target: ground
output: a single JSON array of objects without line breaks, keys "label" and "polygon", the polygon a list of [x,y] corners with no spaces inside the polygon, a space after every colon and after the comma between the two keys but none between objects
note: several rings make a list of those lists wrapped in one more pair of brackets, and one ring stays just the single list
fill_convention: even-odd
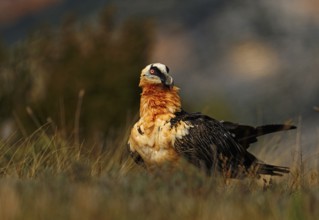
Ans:
[{"label": "ground", "polygon": [[119,138],[113,141],[104,149],[96,147],[92,150],[84,143],[80,146],[58,135],[48,135],[45,130],[41,130],[28,137],[13,143],[4,140],[0,141],[0,219],[21,219],[25,220],[48,219],[164,219],[309,219],[316,219],[319,214],[319,180],[318,169],[304,170],[303,162],[293,167],[291,173],[281,178],[276,177],[264,184],[262,179],[258,181],[249,178],[237,181],[226,179],[221,176],[208,177],[202,172],[187,164],[179,170],[154,170],[150,173],[134,164],[127,154],[126,147],[126,140]]}]

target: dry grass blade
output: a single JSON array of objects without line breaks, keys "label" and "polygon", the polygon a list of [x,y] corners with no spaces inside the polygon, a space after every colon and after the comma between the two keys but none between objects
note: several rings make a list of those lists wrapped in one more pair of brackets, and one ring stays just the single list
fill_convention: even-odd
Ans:
[{"label": "dry grass blade", "polygon": [[0,219],[78,219],[186,219],[233,219],[239,217],[243,219],[315,219],[319,214],[319,210],[315,208],[319,206],[318,190],[319,186],[319,176],[318,167],[309,170],[300,154],[295,156],[298,167],[285,177],[268,180],[249,178],[242,180],[233,180],[222,177],[209,177],[187,163],[178,170],[155,170],[150,173],[141,168],[136,166],[127,154],[125,133],[108,140],[104,149],[98,149],[93,145],[83,142],[81,149],[71,140],[64,139],[58,133],[50,136],[46,134],[47,127],[43,126],[30,136],[13,144],[8,141],[0,141]]}]

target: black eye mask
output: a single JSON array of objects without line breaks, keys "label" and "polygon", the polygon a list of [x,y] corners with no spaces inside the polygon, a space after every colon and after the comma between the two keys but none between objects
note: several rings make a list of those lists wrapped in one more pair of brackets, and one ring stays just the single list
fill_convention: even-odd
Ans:
[{"label": "black eye mask", "polygon": [[[159,68],[155,66],[151,66],[150,71],[149,71],[151,75],[154,75],[159,77],[163,85],[164,85],[169,88],[171,88],[173,85],[173,80],[169,75],[162,73],[160,69]],[[167,73],[169,71],[168,67],[166,66]]]}]

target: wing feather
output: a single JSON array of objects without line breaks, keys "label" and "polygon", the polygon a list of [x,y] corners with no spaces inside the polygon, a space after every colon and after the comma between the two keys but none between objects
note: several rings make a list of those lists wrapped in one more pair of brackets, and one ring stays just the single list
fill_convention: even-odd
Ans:
[{"label": "wing feather", "polygon": [[197,113],[189,114],[183,111],[183,114],[177,114],[175,118],[171,121],[172,126],[176,125],[180,120],[192,126],[190,127],[187,135],[180,139],[175,140],[174,148],[190,162],[199,167],[204,168],[207,172],[211,172],[217,169],[219,171],[231,171],[231,176],[236,176],[237,174],[238,166],[242,165],[247,168],[251,166],[257,160],[256,157],[249,153],[246,149],[236,142],[229,131],[218,121],[207,116]]}]

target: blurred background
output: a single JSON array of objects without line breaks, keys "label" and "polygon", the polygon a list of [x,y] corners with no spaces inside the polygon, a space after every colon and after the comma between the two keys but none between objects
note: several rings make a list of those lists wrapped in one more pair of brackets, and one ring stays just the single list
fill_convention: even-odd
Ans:
[{"label": "blurred background", "polygon": [[101,0],[79,1],[75,0],[0,0],[0,134],[3,139],[13,135],[28,135],[41,126],[48,123],[67,137],[76,133],[84,140],[100,141],[112,133],[123,132],[137,117],[140,91],[138,85],[140,71],[147,64],[153,62],[161,62],[169,66],[176,85],[180,87],[184,108],[189,111],[200,111],[221,120],[230,120],[246,124],[282,123],[290,121],[298,126],[298,135],[290,133],[286,149],[297,143],[305,154],[312,155],[318,147],[318,125],[319,113],[315,109],[319,104],[319,0],[269,0],[265,1],[243,0],[224,1],[220,0],[186,0],[182,2],[175,0],[150,1],[142,0],[129,1]]}]

